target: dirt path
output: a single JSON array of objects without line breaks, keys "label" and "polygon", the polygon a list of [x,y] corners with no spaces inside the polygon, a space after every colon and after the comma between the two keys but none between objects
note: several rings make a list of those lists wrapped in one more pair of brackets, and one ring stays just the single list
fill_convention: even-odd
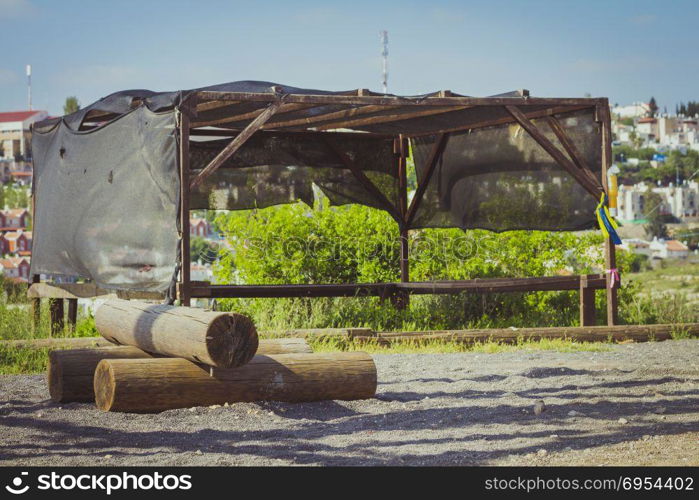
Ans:
[{"label": "dirt path", "polygon": [[[43,465],[263,465],[267,464],[380,465],[424,464],[439,465],[478,464],[603,465],[699,465],[699,339],[615,346],[611,351],[566,353],[525,351],[495,354],[381,355],[375,357],[380,376],[377,399],[353,402],[235,404],[229,407],[203,407],[146,415],[101,413],[88,404],[57,405],[50,403],[42,376],[0,376],[0,463]],[[540,399],[546,408],[539,416],[532,411]]]}]

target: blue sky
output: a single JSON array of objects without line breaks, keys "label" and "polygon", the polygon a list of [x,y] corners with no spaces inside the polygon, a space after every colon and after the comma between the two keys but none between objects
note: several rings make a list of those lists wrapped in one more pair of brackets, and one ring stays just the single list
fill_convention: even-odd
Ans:
[{"label": "blue sky", "polygon": [[33,65],[34,108],[60,114],[65,96],[76,95],[84,105],[114,91],[130,88],[173,90],[238,80],[268,80],[297,86],[339,90],[359,88],[380,89],[380,29],[389,30],[389,92],[410,95],[444,88],[476,97],[527,87],[535,96],[608,96],[612,102],[624,103],[653,97],[671,112],[678,101],[699,100],[699,30],[699,2],[675,0],[658,1],[632,0],[428,1],[252,1],[104,0],[96,1],[0,0],[0,35],[4,54],[0,61],[0,110],[26,109],[25,64]]}]

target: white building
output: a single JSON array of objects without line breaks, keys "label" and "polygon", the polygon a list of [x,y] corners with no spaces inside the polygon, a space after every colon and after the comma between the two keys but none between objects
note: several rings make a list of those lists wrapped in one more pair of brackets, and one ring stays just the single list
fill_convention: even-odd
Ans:
[{"label": "white building", "polygon": [[0,112],[0,159],[8,159],[13,160],[30,156],[30,144],[31,138],[30,127],[33,123],[49,118],[46,111],[33,110],[34,111]]},{"label": "white building", "polygon": [[688,257],[689,253],[689,248],[681,242],[677,240],[659,240],[656,237],[650,244],[653,259],[654,258],[664,259],[673,258],[684,259]]},{"label": "white building", "polygon": [[693,218],[699,216],[699,183],[695,181],[685,182],[678,187],[672,185],[666,186],[657,186],[641,183],[629,186],[623,184],[619,186],[617,202],[618,210],[617,218],[622,221],[632,221],[644,218],[645,201],[649,192],[658,193],[663,201],[656,210],[662,215],[671,215],[680,219]]},{"label": "white building", "polygon": [[646,116],[650,113],[650,108],[648,103],[637,102],[630,105],[622,106],[615,106],[612,110],[612,115],[621,118],[637,118],[641,117]]},{"label": "white building", "polygon": [[622,244],[617,246],[617,248],[629,251],[636,254],[646,255],[650,258],[652,255],[652,251],[650,247],[650,242],[642,239],[636,238],[631,238],[622,240]]}]

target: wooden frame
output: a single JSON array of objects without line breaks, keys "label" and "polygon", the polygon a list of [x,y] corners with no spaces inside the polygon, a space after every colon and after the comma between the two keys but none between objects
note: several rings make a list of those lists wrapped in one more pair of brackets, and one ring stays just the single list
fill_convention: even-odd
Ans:
[{"label": "wooden frame", "polygon": [[[594,323],[594,290],[605,288],[607,298],[607,320],[609,325],[617,324],[617,283],[609,272],[605,275],[481,280],[442,281],[426,283],[409,282],[409,232],[430,180],[452,133],[508,124],[518,124],[569,174],[595,198],[607,191],[606,172],[611,163],[611,127],[607,98],[532,98],[524,90],[520,96],[500,96],[481,98],[458,96],[446,91],[423,97],[397,97],[380,95],[364,90],[332,95],[282,94],[279,87],[272,92],[262,93],[198,91],[187,96],[177,110],[178,157],[180,173],[180,270],[177,287],[177,295],[182,305],[189,305],[192,298],[257,297],[310,297],[371,295],[392,299],[398,307],[406,307],[409,294],[474,292],[481,293],[550,290],[579,290],[581,325],[587,326]],[[416,133],[389,135],[394,138],[395,165],[399,188],[399,205],[394,206],[351,159],[326,139],[326,144],[359,181],[396,220],[400,231],[400,282],[390,283],[322,285],[215,285],[190,281],[189,198],[191,191],[224,164],[256,132],[265,130],[280,134],[314,134],[329,138],[331,134],[348,133],[338,129],[387,125],[400,129],[401,123],[459,112],[475,107],[499,107],[506,112],[495,118]],[[597,179],[556,117],[586,109],[594,109],[602,132],[602,179]],[[423,178],[419,180],[414,198],[408,204],[406,162],[408,154],[408,138],[437,135]],[[189,136],[231,136],[231,141],[194,179],[190,179]],[[605,242],[605,261],[608,269],[615,268],[615,250],[612,241]],[[532,120],[544,119],[562,147],[554,144]],[[206,119],[198,114],[230,108],[229,116]],[[58,323],[58,307],[52,304],[51,310]],[[364,133],[386,137],[387,133],[375,133],[370,129]],[[34,283],[35,294],[42,296],[40,291]],[[236,112],[236,105],[246,105]],[[70,301],[69,311],[76,309]],[[213,126],[218,129],[202,129]]]},{"label": "wooden frame", "polygon": [[[241,132],[219,130],[192,130],[191,135],[234,136],[230,143],[192,182],[190,188],[215,171],[258,130],[297,133],[331,134],[330,130],[362,125],[396,122],[467,109],[476,106],[501,106],[510,116],[468,125],[467,130],[516,122],[568,173],[596,199],[606,190],[606,171],[611,143],[606,114],[602,110],[608,107],[607,99],[505,97],[477,98],[453,96],[446,91],[430,97],[408,98],[365,95],[359,90],[356,95],[284,95],[282,101],[278,93],[197,92],[196,97],[200,110],[209,101],[225,107],[225,103],[260,102],[260,109],[218,120],[215,124],[232,123],[254,118]],[[430,180],[445,148],[450,134],[466,128],[436,131],[438,138],[430,154],[424,176],[420,181],[412,202],[408,205],[406,164],[408,136],[400,134],[395,137],[396,170],[399,184],[399,203],[395,208],[343,151],[339,151],[328,138],[325,142],[357,179],[384,207],[398,223],[400,232],[400,283],[321,285],[213,285],[206,283],[191,283],[183,272],[178,289],[182,303],[188,303],[189,297],[206,298],[245,297],[318,297],[372,295],[392,299],[398,307],[406,307],[409,294],[429,293],[490,292],[550,290],[580,290],[580,325],[589,326],[595,322],[594,293],[596,289],[606,289],[608,302],[607,315],[609,325],[616,324],[616,286],[612,286],[610,276],[586,276],[504,279],[494,285],[485,280],[468,280],[412,284],[409,280],[409,231]],[[601,121],[602,135],[603,179],[597,179],[554,115],[594,108]],[[551,142],[533,122],[533,118],[544,118],[562,146],[563,150]],[[303,118],[280,118],[269,120],[276,113],[290,113],[318,109],[319,113]],[[609,269],[615,264],[614,247],[607,242],[605,246],[605,259]],[[324,105],[351,106],[345,110],[322,112]],[[194,123],[198,126],[209,126],[215,122],[203,120]],[[182,268],[188,267],[189,261],[183,258]],[[534,106],[547,108],[529,110]],[[422,111],[419,107],[433,107]],[[419,108],[412,112],[409,107]]]}]

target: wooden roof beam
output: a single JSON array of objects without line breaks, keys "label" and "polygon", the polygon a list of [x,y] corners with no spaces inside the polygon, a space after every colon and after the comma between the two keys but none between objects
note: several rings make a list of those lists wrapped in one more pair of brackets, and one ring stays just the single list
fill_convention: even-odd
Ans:
[{"label": "wooden roof beam", "polygon": [[[235,115],[213,120],[194,122],[191,127],[214,126],[253,119],[259,116],[268,108],[263,107],[262,108],[249,112]],[[283,104],[280,108],[277,113],[283,113],[318,107],[315,105],[293,103],[291,104]]]},{"label": "wooden roof beam", "polygon": [[[334,104],[358,105],[409,106],[431,105],[436,106],[494,106],[515,105],[520,106],[541,105],[560,106],[567,105],[571,106],[582,105],[591,107],[606,102],[605,98],[553,98],[521,97],[414,97],[382,96],[332,95],[321,95],[289,94],[285,96],[285,103],[302,103],[323,105]],[[277,97],[272,93],[219,92],[211,91],[198,91],[197,95],[201,101],[217,100],[240,101],[273,102]]]},{"label": "wooden roof beam", "polygon": [[317,130],[330,130],[338,128],[348,128],[407,120],[447,113],[454,111],[458,111],[471,108],[469,106],[453,106],[449,107],[433,108],[413,111],[415,112],[375,116],[349,120],[341,120],[313,127]]}]

